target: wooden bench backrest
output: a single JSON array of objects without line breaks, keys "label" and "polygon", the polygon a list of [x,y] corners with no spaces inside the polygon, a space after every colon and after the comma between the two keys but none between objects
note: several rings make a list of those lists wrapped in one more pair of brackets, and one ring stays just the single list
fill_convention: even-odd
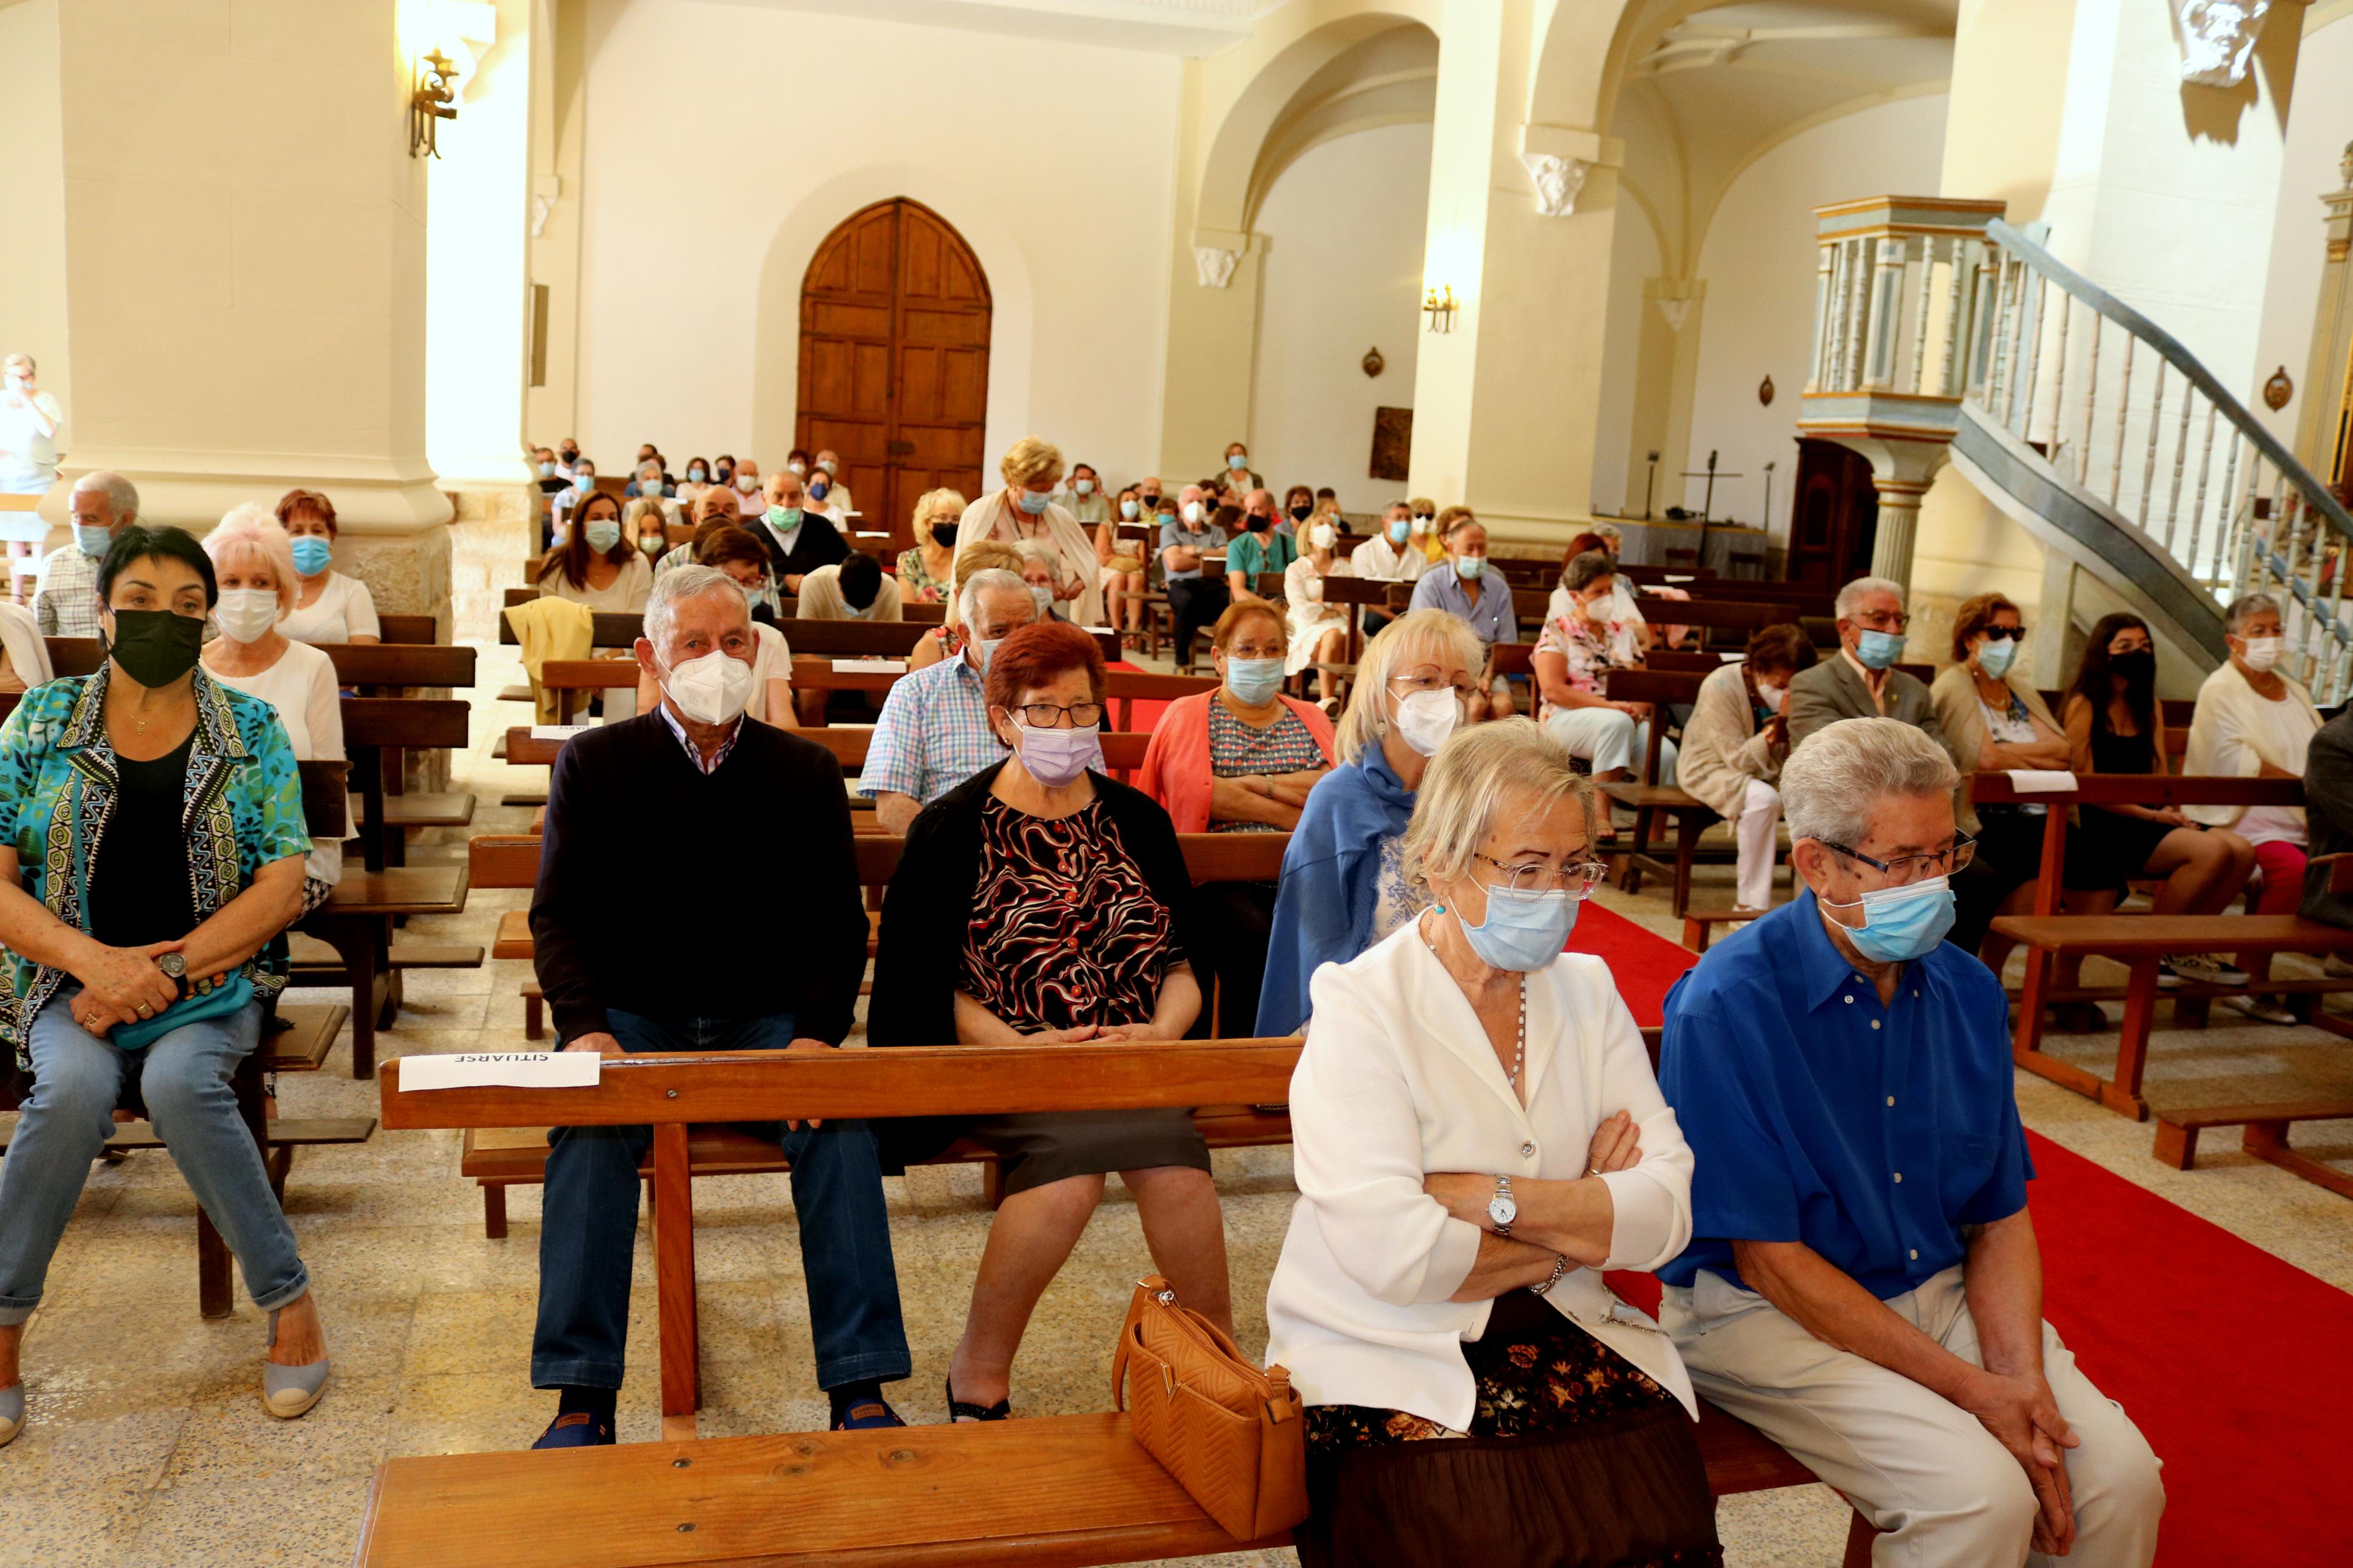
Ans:
[{"label": "wooden bench backrest", "polygon": [[[635,613],[595,612],[591,646],[601,648],[625,648],[632,647],[642,630],[642,615]],[[505,590],[504,604],[507,608],[530,602],[539,596],[536,588]],[[499,619],[499,640],[504,646],[517,646],[520,640],[502,613]]]},{"label": "wooden bench backrest", "polygon": [[470,704],[459,699],[383,698],[343,698],[341,704],[346,750],[394,748],[406,749],[462,748],[470,744]]},{"label": "wooden bench backrest", "polygon": [[1669,625],[1752,632],[1767,626],[1799,622],[1800,614],[1793,605],[1771,602],[1754,603],[1698,599],[1684,601],[1643,595],[1636,596],[1636,610],[1652,626]]},{"label": "wooden bench backrest", "polygon": [[380,636],[385,644],[407,646],[437,644],[439,640],[439,629],[437,617],[430,615],[378,612]]},{"label": "wooden bench backrest", "polygon": [[1801,616],[1833,616],[1836,592],[1782,582],[1715,579],[1706,582],[1675,584],[1698,599],[1722,603],[1764,603],[1793,605]]},{"label": "wooden bench backrest", "polygon": [[1987,771],[1972,774],[1969,795],[1976,805],[2047,805],[2033,914],[2043,917],[2057,913],[2063,873],[2068,807],[2126,805],[2154,806],[2211,805],[2303,805],[2304,795],[2301,780],[2165,774],[2080,774],[2073,791],[2020,792],[2007,772]]},{"label": "wooden bench backrest", "polygon": [[61,678],[89,675],[96,671],[106,658],[100,640],[96,637],[49,637],[43,639],[55,676]]},{"label": "wooden bench backrest", "polygon": [[348,836],[347,773],[349,763],[340,759],[303,761],[297,763],[306,830],[315,841],[339,843]]},{"label": "wooden bench backrest", "polygon": [[1618,573],[1639,585],[1672,585],[1686,587],[1698,595],[1701,584],[1712,584],[1719,576],[1715,568],[1667,564],[1634,564],[1622,563],[1618,563]]},{"label": "wooden bench backrest", "polygon": [[1698,672],[1649,668],[1609,670],[1604,679],[1604,693],[1610,700],[1667,704],[1694,702],[1705,675]]},{"label": "wooden bench backrest", "polygon": [[1409,604],[1414,584],[1335,574],[1325,578],[1324,592],[1326,604],[1375,606],[1400,610]]},{"label": "wooden bench backrest", "polygon": [[638,685],[640,669],[634,659],[547,660],[542,666],[540,679],[543,688],[556,690],[592,690],[633,689]]},{"label": "wooden bench backrest", "polygon": [[315,644],[332,662],[340,685],[368,687],[458,689],[475,686],[478,650],[472,646],[395,644],[388,642],[375,645]]}]

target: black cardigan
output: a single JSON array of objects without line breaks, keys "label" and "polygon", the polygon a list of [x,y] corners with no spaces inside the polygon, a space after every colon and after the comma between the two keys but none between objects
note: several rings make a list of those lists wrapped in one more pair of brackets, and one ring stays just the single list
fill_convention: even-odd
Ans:
[{"label": "black cardigan", "polygon": [[804,575],[822,565],[841,562],[850,552],[842,533],[828,520],[805,513],[789,554],[784,550],[781,540],[764,516],[755,520],[755,532],[769,551],[777,593],[790,593],[785,580],[787,575]]},{"label": "black cardigan", "polygon": [[[923,811],[908,829],[901,860],[883,900],[867,1027],[869,1045],[881,1047],[955,1044],[955,1002],[958,964],[968,930],[979,867],[983,805],[1005,763],[1001,761],[970,778]],[[1170,910],[1173,937],[1202,989],[1203,1008],[1188,1034],[1204,1038],[1209,1025],[1211,983],[1194,889],[1173,826],[1165,810],[1145,794],[1096,773],[1091,782],[1154,896]],[[910,1120],[890,1124],[884,1144],[892,1164],[925,1160],[953,1141],[957,1124],[950,1120]]]}]

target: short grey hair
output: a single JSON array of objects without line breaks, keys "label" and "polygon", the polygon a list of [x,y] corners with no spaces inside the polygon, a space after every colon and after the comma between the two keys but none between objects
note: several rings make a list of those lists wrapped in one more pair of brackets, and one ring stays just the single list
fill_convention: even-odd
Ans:
[{"label": "short grey hair", "polygon": [[649,459],[638,466],[637,474],[640,480],[649,477],[657,480],[660,479],[663,471],[662,465],[659,459]]},{"label": "short grey hair", "polygon": [[1841,619],[1849,618],[1863,599],[1883,594],[1894,596],[1901,604],[1905,603],[1906,594],[1903,585],[1884,577],[1867,576],[1848,583],[1840,589],[1834,600],[1834,616]]},{"label": "short grey hair", "polygon": [[1001,568],[989,568],[975,574],[967,579],[958,595],[957,608],[959,624],[967,626],[978,625],[977,608],[981,599],[988,592],[999,592],[1018,595],[1026,606],[1035,607],[1027,583],[1018,574]]},{"label": "short grey hair", "polygon": [[1867,839],[1879,802],[1887,797],[1950,796],[1959,784],[1958,770],[1942,744],[1914,726],[1892,718],[1862,718],[1838,721],[1812,733],[1790,755],[1783,769],[1779,788],[1792,841],[1810,838],[1856,847]]},{"label": "short grey hair", "polygon": [[1486,651],[1466,621],[1443,609],[1426,607],[1396,617],[1366,644],[1335,740],[1335,756],[1342,763],[1353,762],[1369,747],[1377,746],[1388,726],[1388,684],[1396,671],[1415,659],[1452,654],[1475,678],[1485,663]]},{"label": "short grey hair", "polygon": [[138,514],[139,496],[134,485],[126,477],[111,470],[92,470],[77,479],[72,488],[72,493],[98,490],[104,491],[117,524],[134,521]]},{"label": "short grey hair", "polygon": [[1474,855],[1493,833],[1507,799],[1521,798],[1542,810],[1567,796],[1579,803],[1589,841],[1595,818],[1595,789],[1588,778],[1576,771],[1574,759],[1561,742],[1533,721],[1523,716],[1458,730],[1438,752],[1423,777],[1401,847],[1401,868],[1409,888],[1427,892],[1432,879],[1457,880],[1470,874]]},{"label": "short grey hair", "polygon": [[698,598],[723,588],[732,592],[744,607],[748,621],[751,609],[750,600],[740,584],[721,568],[693,564],[656,574],[643,614],[643,633],[658,652],[662,652],[672,629],[675,605],[682,601]]},{"label": "short grey hair", "polygon": [[1603,578],[1616,575],[1617,566],[1606,550],[1594,550],[1583,552],[1572,558],[1562,574],[1562,585],[1572,593],[1579,592]]},{"label": "short grey hair", "polygon": [[1617,524],[1603,521],[1595,522],[1590,531],[1614,546],[1622,543],[1622,531]]},{"label": "short grey hair", "polygon": [[2282,614],[2281,605],[2276,598],[2267,593],[2257,592],[2245,595],[2232,603],[2225,611],[2225,631],[2232,635],[2238,635],[2244,625],[2257,616],[2267,613],[2279,617]]}]

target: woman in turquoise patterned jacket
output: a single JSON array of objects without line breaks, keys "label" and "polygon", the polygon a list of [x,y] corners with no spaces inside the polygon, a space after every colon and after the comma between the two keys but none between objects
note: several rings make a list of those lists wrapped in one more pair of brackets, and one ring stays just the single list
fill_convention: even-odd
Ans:
[{"label": "woman in turquoise patterned jacket", "polygon": [[123,530],[99,567],[100,618],[111,658],[91,676],[50,681],[27,693],[0,731],[0,1030],[33,1083],[0,1176],[0,1445],[21,1430],[26,1407],[17,1354],[22,1325],[40,1300],[48,1264],[106,1137],[126,1074],[136,1075],[153,1124],[238,1263],[248,1290],[270,1321],[261,1400],[273,1416],[301,1415],[322,1394],[329,1365],[308,1276],[229,1084],[237,1064],[257,1047],[267,1010],[288,979],[285,930],[303,910],[305,833],[297,766],[284,729],[269,704],[213,681],[197,665],[204,623],[218,595],[210,560],[185,531],[133,525]]}]

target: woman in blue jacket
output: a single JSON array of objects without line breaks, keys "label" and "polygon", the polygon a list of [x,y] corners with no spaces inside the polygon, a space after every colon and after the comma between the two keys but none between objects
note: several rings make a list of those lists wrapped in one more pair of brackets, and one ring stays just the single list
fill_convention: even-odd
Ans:
[{"label": "woman in blue jacket", "polygon": [[1443,609],[1420,609],[1398,617],[1367,643],[1336,739],[1337,766],[1312,790],[1285,854],[1257,1017],[1257,1034],[1273,1037],[1298,1033],[1309,1016],[1309,984],[1319,964],[1350,961],[1419,911],[1420,904],[1400,874],[1400,844],[1428,760],[1459,724],[1486,654],[1469,625]]}]

